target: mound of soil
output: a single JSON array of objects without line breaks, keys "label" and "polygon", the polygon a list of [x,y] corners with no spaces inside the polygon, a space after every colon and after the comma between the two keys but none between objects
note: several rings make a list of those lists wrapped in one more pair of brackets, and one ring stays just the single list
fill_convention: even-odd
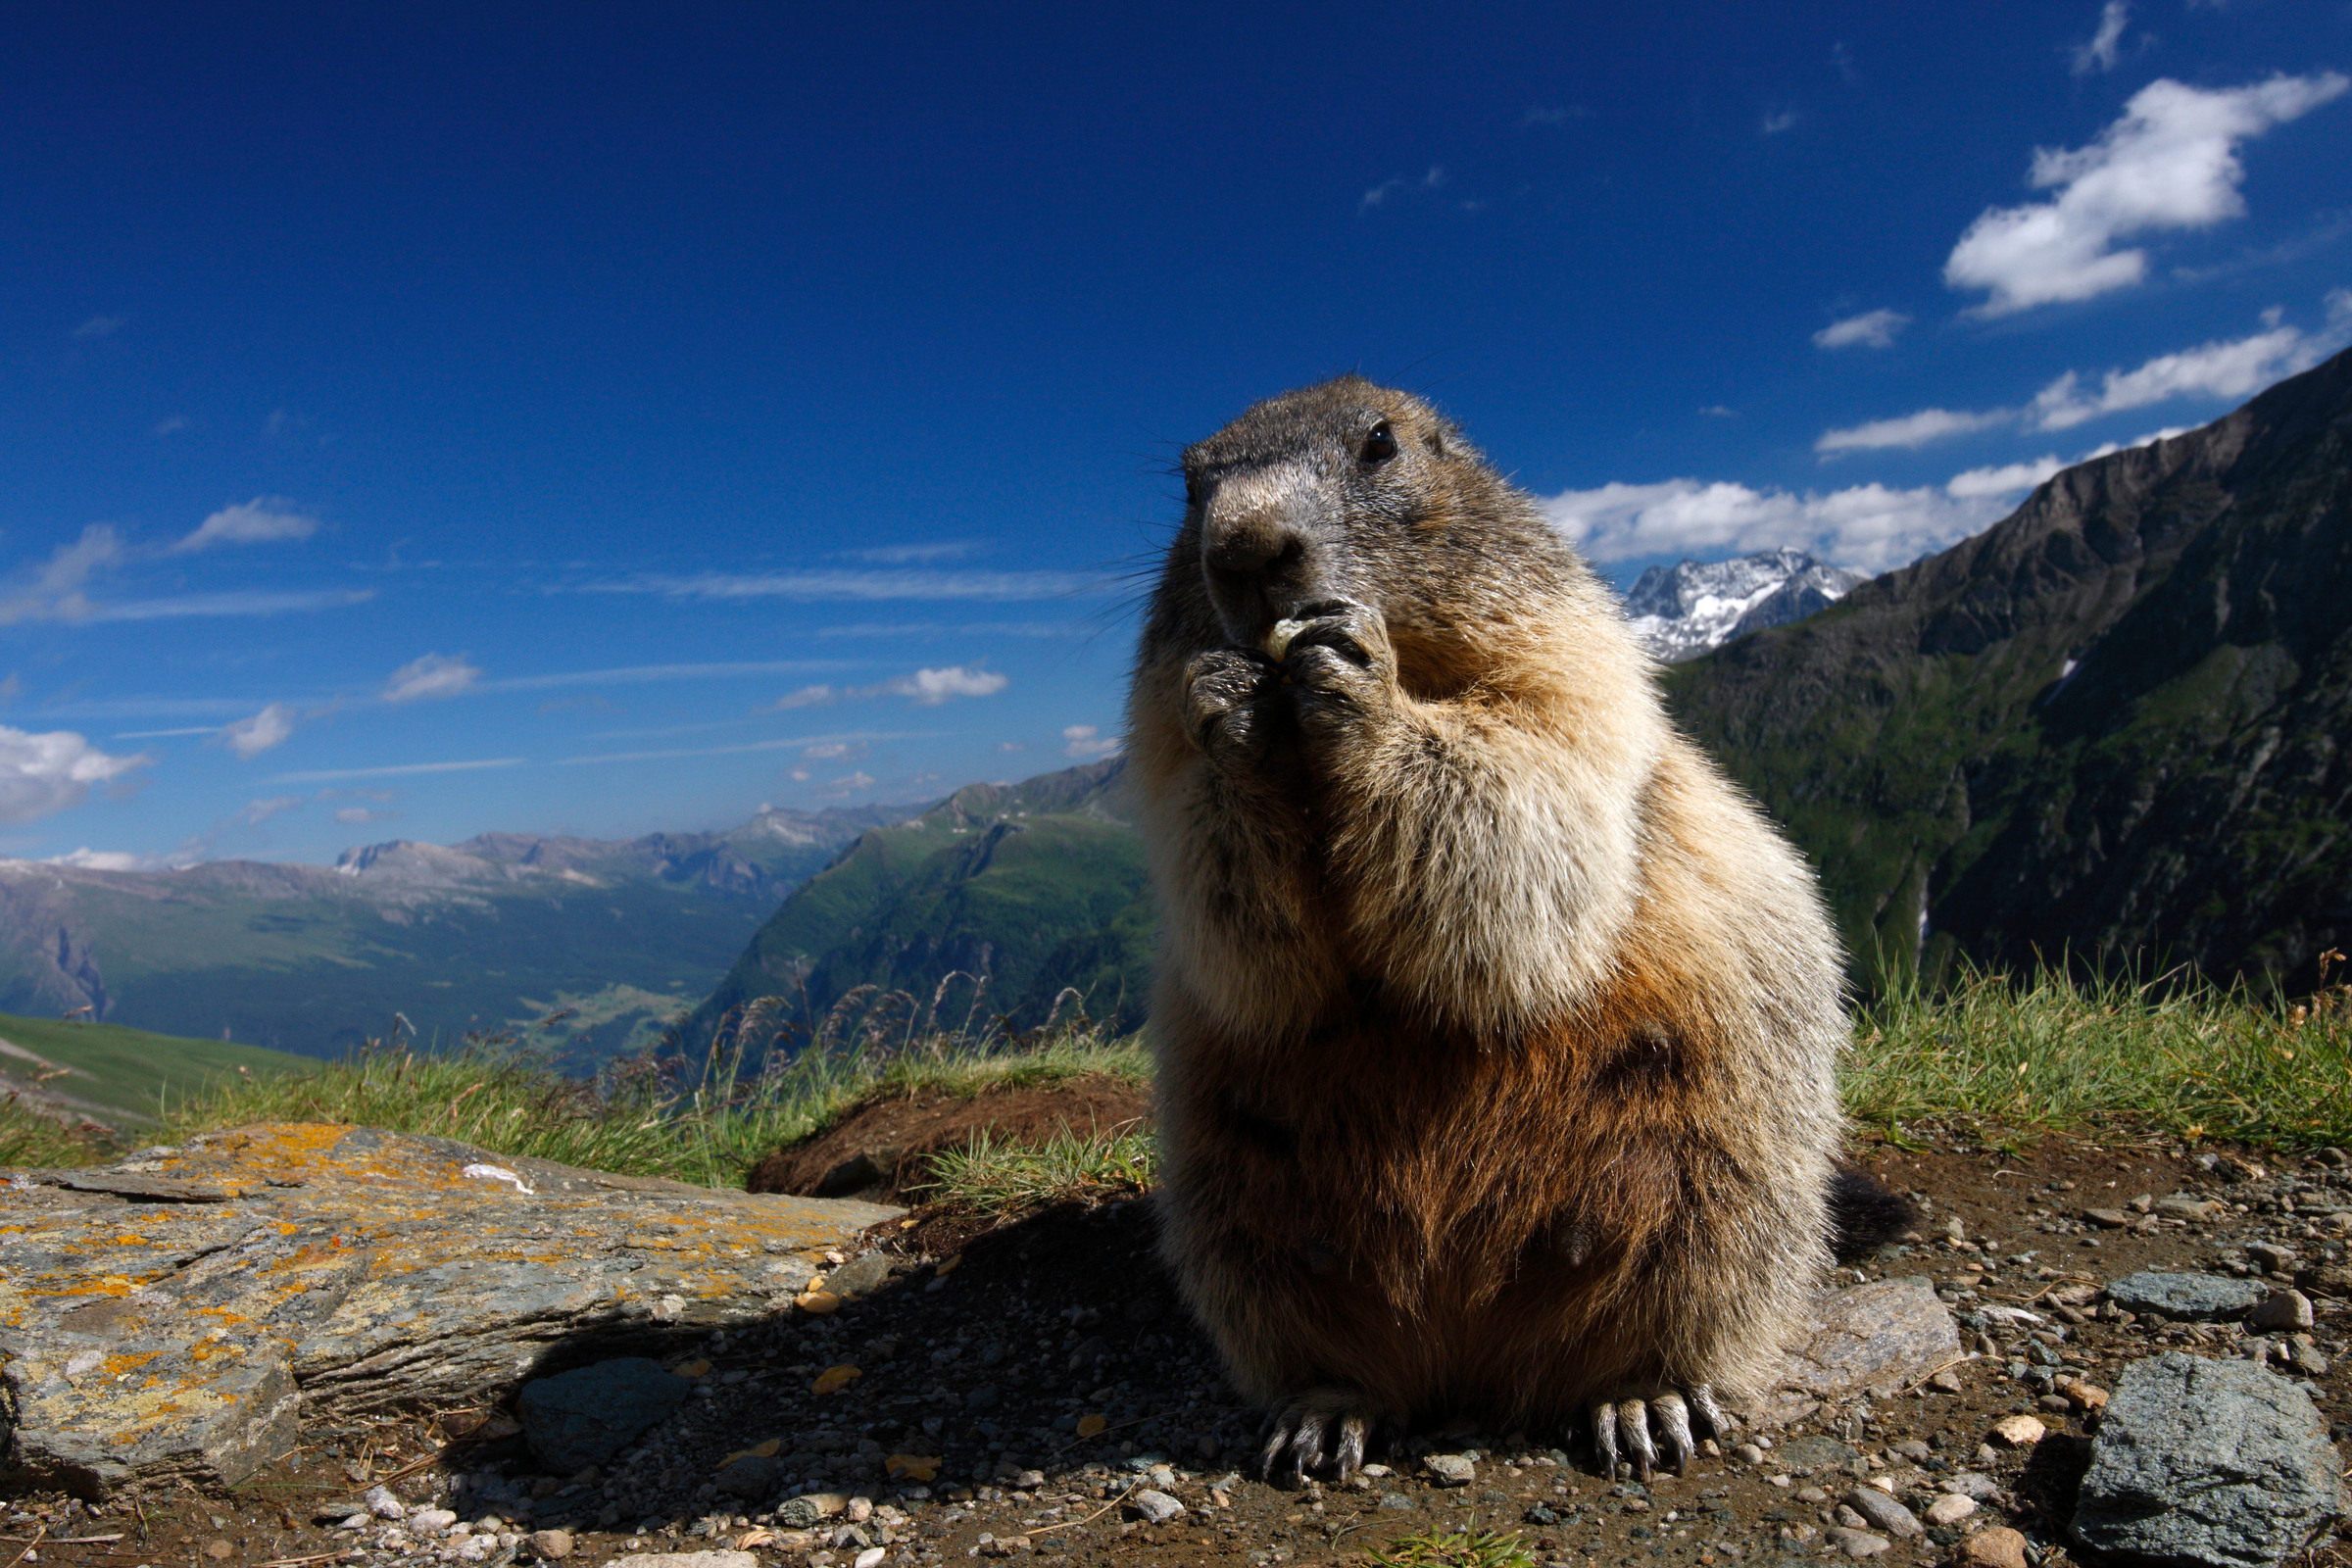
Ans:
[{"label": "mound of soil", "polygon": [[964,1145],[982,1131],[996,1142],[1043,1144],[1065,1131],[1086,1135],[1149,1121],[1149,1093],[1129,1081],[1104,1075],[1088,1075],[1051,1086],[998,1086],[968,1098],[929,1089],[872,1100],[854,1107],[825,1130],[775,1152],[756,1165],[746,1181],[749,1192],[825,1197],[857,1197],[897,1202],[925,1178],[929,1155]]}]

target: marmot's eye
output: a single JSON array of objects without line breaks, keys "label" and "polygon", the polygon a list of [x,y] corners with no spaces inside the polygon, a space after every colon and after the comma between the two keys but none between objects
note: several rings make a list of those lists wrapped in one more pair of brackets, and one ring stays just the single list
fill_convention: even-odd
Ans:
[{"label": "marmot's eye", "polygon": [[1398,446],[1389,421],[1383,420],[1374,426],[1365,438],[1359,454],[1360,461],[1367,465],[1375,465],[1386,462],[1396,454]]}]

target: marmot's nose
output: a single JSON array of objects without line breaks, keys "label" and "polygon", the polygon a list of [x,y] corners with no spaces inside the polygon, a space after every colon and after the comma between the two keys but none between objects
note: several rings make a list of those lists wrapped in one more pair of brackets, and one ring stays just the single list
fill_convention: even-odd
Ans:
[{"label": "marmot's nose", "polygon": [[1256,574],[1280,560],[1295,559],[1304,547],[1276,506],[1214,509],[1207,520],[1204,554],[1208,564],[1217,571],[1241,575]]}]

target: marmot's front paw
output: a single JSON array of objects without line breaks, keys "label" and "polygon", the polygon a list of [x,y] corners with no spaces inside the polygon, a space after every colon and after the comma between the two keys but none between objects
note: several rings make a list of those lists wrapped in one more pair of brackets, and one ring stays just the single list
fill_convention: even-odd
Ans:
[{"label": "marmot's front paw", "polygon": [[1213,758],[1252,763],[1264,759],[1270,738],[1265,707],[1276,684],[1275,665],[1260,655],[1240,648],[1222,648],[1199,654],[1188,663],[1185,680],[1184,728],[1195,745]]},{"label": "marmot's front paw", "polygon": [[1605,1478],[1614,1480],[1620,1457],[1620,1439],[1629,1452],[1637,1478],[1646,1483],[1660,1455],[1649,1429],[1654,1420],[1664,1444],[1668,1465],[1679,1475],[1685,1473],[1696,1446],[1690,1418],[1694,1410],[1718,1438],[1727,1435],[1731,1427],[1707,1385],[1691,1385],[1687,1391],[1663,1390],[1646,1400],[1635,1397],[1593,1403],[1589,1412],[1594,1443]]},{"label": "marmot's front paw", "polygon": [[1344,1484],[1364,1461],[1366,1444],[1379,1415],[1359,1392],[1345,1388],[1321,1388],[1305,1391],[1275,1410],[1268,1418],[1258,1462],[1260,1477],[1272,1484],[1299,1485],[1310,1471],[1329,1464],[1334,1480]]},{"label": "marmot's front paw", "polygon": [[1290,639],[1281,667],[1302,727],[1310,734],[1334,734],[1366,714],[1384,710],[1395,698],[1396,655],[1381,614],[1367,606],[1342,601],[1312,606],[1301,613],[1306,623]]}]

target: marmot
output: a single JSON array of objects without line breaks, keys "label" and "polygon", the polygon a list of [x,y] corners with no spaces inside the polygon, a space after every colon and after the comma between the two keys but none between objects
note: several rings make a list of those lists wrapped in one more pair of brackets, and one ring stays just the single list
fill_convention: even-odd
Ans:
[{"label": "marmot", "polygon": [[1345,1477],[1379,1425],[1461,1413],[1532,1433],[1585,1418],[1611,1472],[1623,1447],[1645,1477],[1662,1442],[1678,1469],[1693,1450],[1692,1409],[1724,1431],[1717,1401],[1761,1392],[1829,1264],[1834,1157],[1842,1129],[1833,1070],[1847,1034],[1840,951],[1807,867],[1753,805],[1674,729],[1616,600],[1537,509],[1418,398],[1349,376],[1260,403],[1182,456],[1188,507],[1150,606],[1128,706],[1131,767],[1163,914],[1150,1031],[1156,1057],[1164,1256],[1242,1391],[1272,1410],[1261,1468],[1294,1480],[1327,1461]]}]

